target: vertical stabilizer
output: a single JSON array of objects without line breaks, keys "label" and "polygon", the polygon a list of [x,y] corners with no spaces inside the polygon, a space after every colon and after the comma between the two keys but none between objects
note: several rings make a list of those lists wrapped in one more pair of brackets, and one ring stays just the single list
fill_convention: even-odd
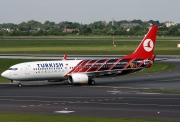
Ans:
[{"label": "vertical stabilizer", "polygon": [[147,33],[142,41],[138,47],[132,54],[125,56],[127,58],[140,58],[147,59],[151,59],[153,58],[155,43],[156,43],[156,39],[158,28],[158,26],[152,26],[149,30],[149,32]]}]

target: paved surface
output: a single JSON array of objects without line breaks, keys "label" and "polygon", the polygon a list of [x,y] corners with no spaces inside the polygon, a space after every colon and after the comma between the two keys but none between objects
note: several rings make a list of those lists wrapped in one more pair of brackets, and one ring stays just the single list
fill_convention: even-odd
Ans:
[{"label": "paved surface", "polygon": [[[45,114],[66,115],[91,116],[105,117],[130,118],[152,119],[173,120],[180,120],[180,94],[169,94],[149,93],[141,92],[137,89],[118,88],[110,87],[100,87],[78,86],[56,85],[38,85],[26,86],[19,88],[12,85],[0,85],[0,112],[7,113],[22,113]],[[68,112],[65,114],[64,111]]]},{"label": "paved surface", "polygon": [[112,78],[108,78],[96,79],[97,84],[96,86],[78,85],[70,85],[66,82],[60,83],[52,83],[42,82],[39,84],[31,82],[27,83],[23,87],[19,88],[14,84],[0,84],[0,113],[25,113],[42,114],[65,115],[92,116],[126,118],[155,119],[166,120],[180,120],[180,94],[172,94],[150,93],[143,92],[143,89],[180,89],[180,64],[178,60],[180,58],[170,58],[174,60],[168,60],[177,66],[175,70],[143,75],[134,75]]}]

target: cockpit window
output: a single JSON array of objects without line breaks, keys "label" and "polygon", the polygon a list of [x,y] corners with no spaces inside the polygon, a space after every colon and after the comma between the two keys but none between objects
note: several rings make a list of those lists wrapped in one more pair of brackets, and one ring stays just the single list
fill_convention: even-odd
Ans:
[{"label": "cockpit window", "polygon": [[7,70],[13,70],[14,71],[19,69],[17,68],[10,68]]}]

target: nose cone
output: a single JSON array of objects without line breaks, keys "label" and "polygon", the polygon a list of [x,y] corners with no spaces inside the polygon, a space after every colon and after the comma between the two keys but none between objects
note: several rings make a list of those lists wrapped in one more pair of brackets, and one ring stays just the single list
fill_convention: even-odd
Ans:
[{"label": "nose cone", "polygon": [[8,79],[8,75],[7,71],[5,71],[0,75],[3,77]]}]

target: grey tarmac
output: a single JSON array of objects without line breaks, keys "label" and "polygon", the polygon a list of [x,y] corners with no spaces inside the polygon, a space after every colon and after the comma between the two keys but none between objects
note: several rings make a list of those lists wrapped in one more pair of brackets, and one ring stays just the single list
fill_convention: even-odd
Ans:
[{"label": "grey tarmac", "polygon": [[16,84],[6,83],[8,84],[0,84],[0,113],[17,113],[40,114],[60,115],[75,116],[105,117],[126,118],[148,119],[169,120],[180,120],[180,94],[170,93],[151,93],[143,91],[145,89],[180,89],[180,64],[177,57],[172,60],[174,58],[162,57],[170,60],[165,60],[176,65],[177,66],[174,70],[142,75],[128,75],[120,77],[96,79],[96,86],[80,85],[71,85],[66,82],[56,83],[39,82],[37,83],[32,82],[30,83],[25,83],[23,87],[17,87]]}]

